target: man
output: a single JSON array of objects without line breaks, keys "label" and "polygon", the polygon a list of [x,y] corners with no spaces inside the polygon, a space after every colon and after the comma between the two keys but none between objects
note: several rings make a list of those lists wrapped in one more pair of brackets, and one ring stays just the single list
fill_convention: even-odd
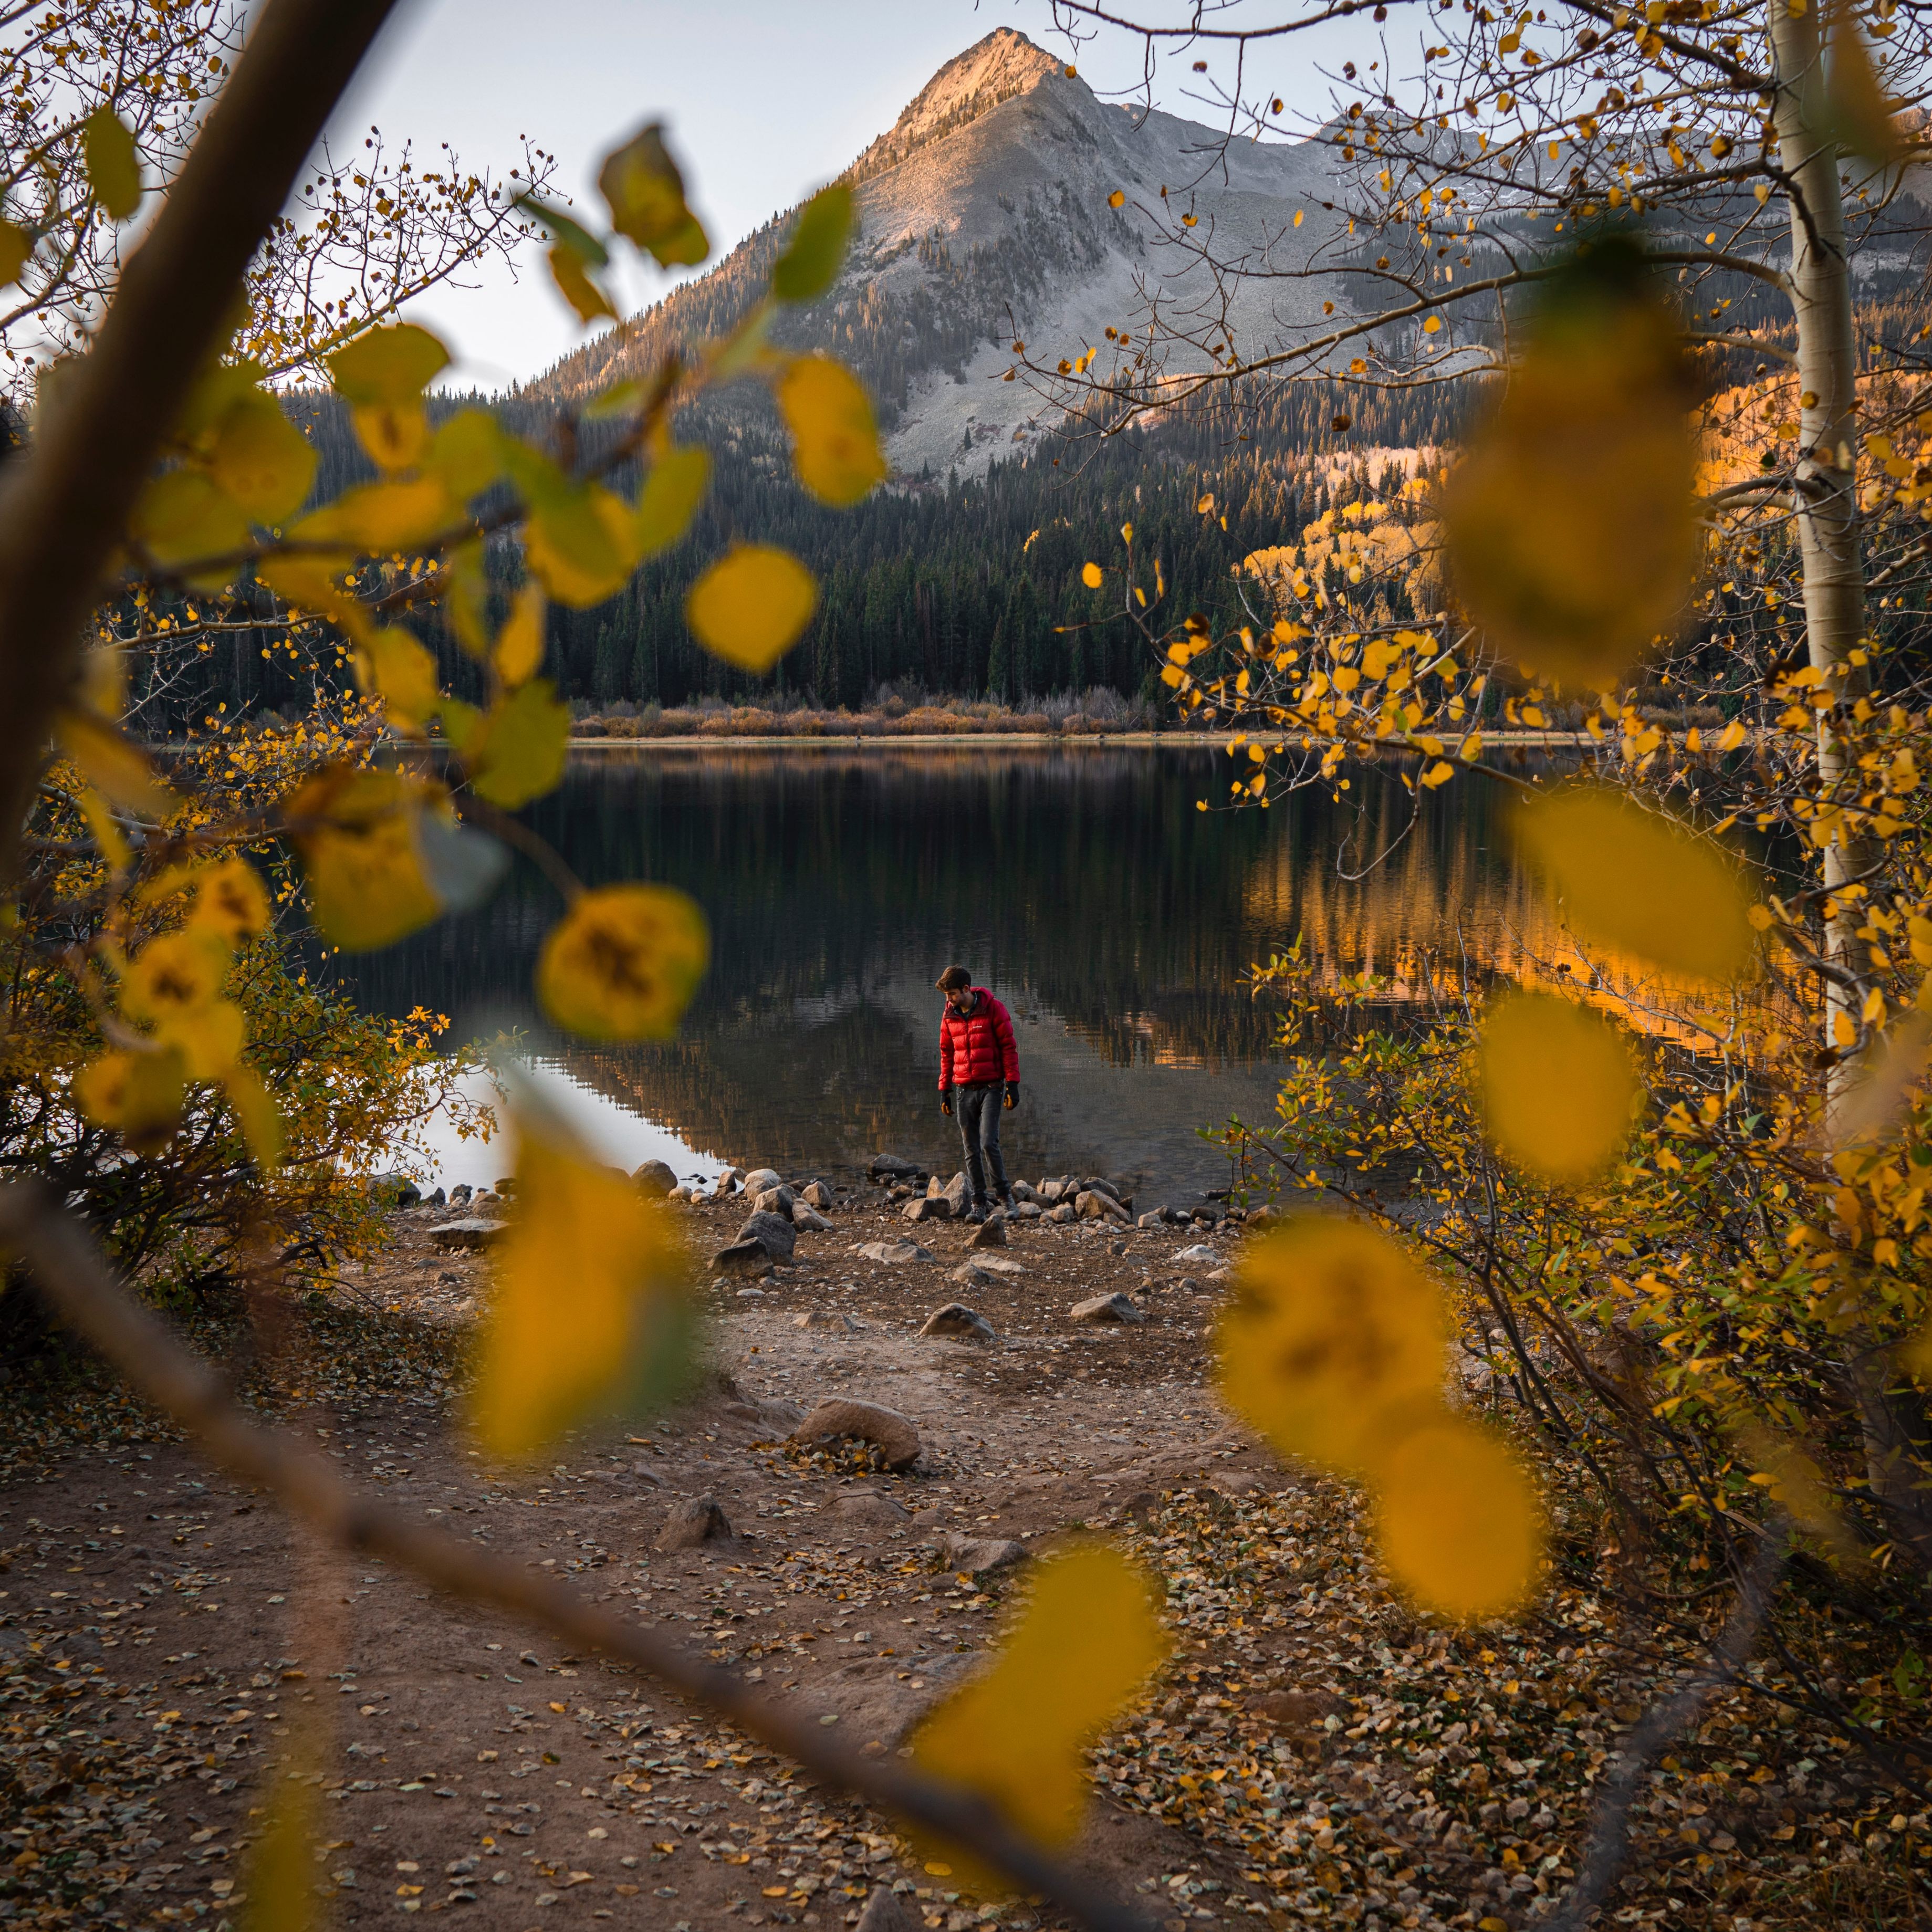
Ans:
[{"label": "man", "polygon": [[1007,1010],[987,988],[973,986],[966,969],[950,965],[936,982],[946,1002],[941,1017],[939,1087],[942,1113],[951,1117],[956,1105],[973,1201],[967,1218],[975,1223],[985,1222],[988,1211],[988,1166],[993,1199],[1010,1210],[1016,1205],[1005,1173],[998,1136],[1000,1109],[1017,1106],[1019,1089],[1018,1058],[1013,1028]]}]

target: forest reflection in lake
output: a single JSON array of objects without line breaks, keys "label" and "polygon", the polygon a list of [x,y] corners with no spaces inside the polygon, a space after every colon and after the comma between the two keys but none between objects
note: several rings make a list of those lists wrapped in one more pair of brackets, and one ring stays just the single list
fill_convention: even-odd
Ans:
[{"label": "forest reflection in lake", "polygon": [[[958,959],[1013,1010],[1024,1071],[1022,1107],[1004,1122],[1010,1168],[1017,1174],[1077,1170],[1129,1177],[1160,1198],[1180,1199],[1225,1180],[1224,1160],[1198,1137],[1202,1125],[1272,1112],[1271,1015],[1242,988],[1246,968],[1297,940],[1328,972],[1386,974],[1401,993],[1472,957],[1505,960],[1546,916],[1507,861],[1497,789],[1461,780],[1426,800],[1412,831],[1410,796],[1394,776],[1359,776],[1339,800],[1312,789],[1263,811],[1197,810],[1228,795],[1227,756],[1198,747],[1016,748],[700,750],[643,748],[582,754],[530,819],[589,884],[634,878],[676,884],[700,901],[712,924],[713,965],[676,1041],[658,1046],[587,1047],[534,1030],[538,1048],[580,1082],[704,1154],[798,1172],[850,1171],[884,1148],[952,1171],[958,1142],[936,1106],[937,973]],[[423,1004],[465,1023],[530,1014],[531,970],[559,901],[532,868],[520,864],[488,906],[343,968],[358,999],[393,1013]]]}]

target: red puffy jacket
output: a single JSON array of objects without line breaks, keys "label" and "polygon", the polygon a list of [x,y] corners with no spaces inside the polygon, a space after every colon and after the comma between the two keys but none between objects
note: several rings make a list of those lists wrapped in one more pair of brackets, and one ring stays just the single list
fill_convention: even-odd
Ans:
[{"label": "red puffy jacket", "polygon": [[969,1013],[962,1016],[948,1003],[941,1017],[939,1087],[942,1090],[954,1085],[1016,1081],[1019,1078],[1016,1043],[1010,1014],[1005,1006],[985,988],[974,988],[975,1003]]}]

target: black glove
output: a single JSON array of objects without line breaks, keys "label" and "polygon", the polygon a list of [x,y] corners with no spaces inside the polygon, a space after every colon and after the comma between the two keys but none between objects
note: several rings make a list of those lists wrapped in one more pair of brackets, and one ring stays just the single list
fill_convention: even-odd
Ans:
[{"label": "black glove", "polygon": [[949,1118],[952,1116],[954,1112],[952,1088],[946,1088],[940,1090],[940,1106],[942,1114]]},{"label": "black glove", "polygon": [[1019,1083],[1016,1079],[1006,1082],[1004,1105],[1010,1111],[1017,1107],[1019,1098]]}]

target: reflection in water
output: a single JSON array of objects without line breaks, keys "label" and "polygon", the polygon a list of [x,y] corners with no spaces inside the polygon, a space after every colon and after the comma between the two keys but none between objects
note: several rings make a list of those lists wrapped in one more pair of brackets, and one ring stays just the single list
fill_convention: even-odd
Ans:
[{"label": "reflection in water", "polygon": [[[1406,838],[1409,796],[1395,780],[1360,776],[1340,801],[1306,792],[1264,812],[1200,813],[1196,801],[1227,796],[1227,758],[1198,748],[596,752],[574,760],[564,784],[530,815],[586,883],[647,878],[682,886],[711,918],[715,962],[677,1041],[660,1046],[594,1048],[537,1036],[575,1077],[709,1156],[800,1170],[850,1168],[885,1148],[951,1169],[958,1143],[936,1108],[937,974],[957,958],[1014,1010],[1023,1063],[1023,1106],[1004,1123],[1012,1172],[1078,1170],[1133,1176],[1164,1198],[1219,1184],[1226,1170],[1195,1130],[1236,1112],[1255,1120],[1270,1112],[1270,1015],[1240,989],[1244,969],[1296,939],[1332,974],[1375,970],[1412,987],[1430,976],[1516,951],[1516,936],[1547,922],[1502,854],[1501,799],[1481,783],[1459,783],[1430,796]],[[490,905],[352,967],[358,997],[392,1012],[422,1003],[464,1020],[529,1010],[531,969],[558,902],[533,872],[521,866]]]}]

